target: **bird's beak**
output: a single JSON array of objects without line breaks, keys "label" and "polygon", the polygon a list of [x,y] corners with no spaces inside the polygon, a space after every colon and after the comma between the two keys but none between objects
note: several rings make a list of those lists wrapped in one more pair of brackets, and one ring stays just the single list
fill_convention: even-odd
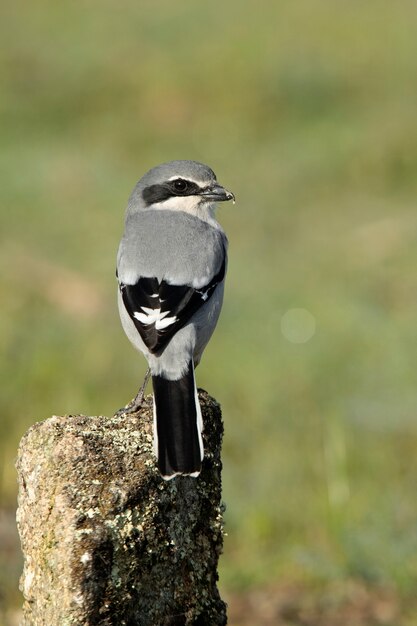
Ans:
[{"label": "bird's beak", "polygon": [[222,201],[226,201],[233,200],[235,203],[235,198],[234,194],[226,189],[220,185],[216,183],[202,191],[200,194],[204,199],[208,200],[212,200],[217,202]]}]

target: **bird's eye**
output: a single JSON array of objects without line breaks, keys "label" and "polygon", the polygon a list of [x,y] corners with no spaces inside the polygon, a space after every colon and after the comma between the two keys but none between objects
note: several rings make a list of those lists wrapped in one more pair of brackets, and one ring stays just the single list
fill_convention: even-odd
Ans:
[{"label": "bird's eye", "polygon": [[188,186],[188,182],[182,179],[178,179],[174,181],[174,185],[175,191],[182,193],[183,193],[187,190]]}]

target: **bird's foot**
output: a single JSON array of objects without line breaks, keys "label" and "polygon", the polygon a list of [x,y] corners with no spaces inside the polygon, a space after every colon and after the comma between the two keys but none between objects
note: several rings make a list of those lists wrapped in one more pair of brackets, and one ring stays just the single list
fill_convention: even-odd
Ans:
[{"label": "bird's foot", "polygon": [[126,405],[117,411],[114,415],[115,417],[119,417],[123,415],[127,415],[135,413],[141,408],[144,402],[144,398],[145,390],[151,374],[150,369],[148,369],[145,376],[143,383],[138,392],[136,396]]},{"label": "bird's foot", "polygon": [[142,404],[143,403],[138,403],[134,397],[127,405],[126,405],[115,412],[114,417],[119,417],[123,415],[127,415],[132,414],[136,412],[141,408]]}]

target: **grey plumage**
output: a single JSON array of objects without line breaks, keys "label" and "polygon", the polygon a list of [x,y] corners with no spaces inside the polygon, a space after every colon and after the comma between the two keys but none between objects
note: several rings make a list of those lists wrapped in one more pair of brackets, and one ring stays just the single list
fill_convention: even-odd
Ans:
[{"label": "grey plumage", "polygon": [[[118,251],[117,270],[119,285],[118,304],[123,327],[132,344],[146,356],[153,377],[155,424],[154,440],[159,467],[164,478],[171,478],[177,474],[199,475],[203,455],[201,414],[195,386],[194,370],[215,328],[223,301],[224,279],[227,262],[227,238],[214,216],[215,202],[234,199],[233,195],[218,184],[214,173],[208,166],[192,161],[173,161],[152,168],[136,185],[129,199],[126,215],[125,231]],[[134,402],[127,410],[137,410]]]}]

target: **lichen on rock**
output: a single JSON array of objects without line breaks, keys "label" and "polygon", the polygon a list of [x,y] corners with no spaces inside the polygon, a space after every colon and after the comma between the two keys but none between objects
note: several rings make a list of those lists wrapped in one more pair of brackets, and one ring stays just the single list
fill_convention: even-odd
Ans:
[{"label": "lichen on rock", "polygon": [[25,600],[22,626],[67,625],[164,626],[185,625],[215,626],[226,624],[226,608],[217,589],[217,566],[223,543],[223,524],[221,496],[221,464],[220,453],[223,430],[220,406],[206,392],[198,390],[204,422],[205,457],[199,478],[179,477],[167,482],[159,476],[152,450],[152,403],[148,400],[137,414],[110,417],[74,415],[50,418],[31,427],[21,441],[17,463],[19,482],[18,525],[24,558],[21,586]]}]

